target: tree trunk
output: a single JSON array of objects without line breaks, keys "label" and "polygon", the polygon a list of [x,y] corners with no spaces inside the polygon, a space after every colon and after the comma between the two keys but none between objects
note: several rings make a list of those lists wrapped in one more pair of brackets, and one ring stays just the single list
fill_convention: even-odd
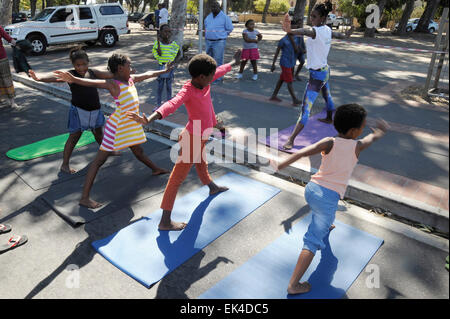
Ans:
[{"label": "tree trunk", "polygon": [[173,0],[172,5],[170,24],[172,31],[172,40],[176,42],[180,47],[180,51],[182,55],[182,49],[184,38],[184,30],[186,13],[187,1],[185,0]]},{"label": "tree trunk", "polygon": [[394,33],[398,35],[403,35],[406,33],[406,29],[408,21],[414,9],[415,0],[408,0],[406,4],[406,6],[404,10],[400,21],[396,31]]},{"label": "tree trunk", "polygon": [[19,13],[20,5],[20,0],[13,0],[12,11],[14,13]]},{"label": "tree trunk", "polygon": [[315,5],[317,1],[318,0],[310,0],[308,8],[308,12],[307,23],[309,25],[311,25],[310,17],[312,10]]},{"label": "tree trunk", "polygon": [[414,29],[415,32],[428,33],[428,27],[430,22],[433,18],[440,1],[441,0],[428,0],[427,3],[425,10],[421,17],[415,30]]},{"label": "tree trunk", "polygon": [[[379,0],[377,6],[378,4],[379,10],[379,19],[381,22],[381,17],[383,13],[387,0]],[[373,37],[375,36],[376,28],[368,28],[366,27],[364,35],[364,37]]]},{"label": "tree trunk", "polygon": [[266,2],[263,13],[262,18],[262,23],[266,23],[266,17],[270,4],[271,0],[266,0]]},{"label": "tree trunk", "polygon": [[33,18],[35,16],[37,4],[37,0],[30,0],[30,7],[31,17]]},{"label": "tree trunk", "polygon": [[12,9],[12,0],[0,0],[0,25],[3,26],[7,25],[11,23]]},{"label": "tree trunk", "polygon": [[306,1],[307,0],[297,0],[296,3],[294,10],[293,19],[292,21],[298,26],[295,27],[299,28],[303,28],[303,19],[305,11]]},{"label": "tree trunk", "polygon": [[54,6],[54,0],[48,0],[44,1],[46,2],[46,7],[49,7]]}]

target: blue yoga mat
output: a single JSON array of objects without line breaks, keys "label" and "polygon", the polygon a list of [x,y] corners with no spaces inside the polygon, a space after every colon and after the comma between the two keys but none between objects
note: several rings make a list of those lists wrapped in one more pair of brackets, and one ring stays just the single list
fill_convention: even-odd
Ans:
[{"label": "blue yoga mat", "polygon": [[290,233],[285,233],[244,264],[199,297],[201,299],[283,299],[287,298],[308,299],[333,299],[342,298],[347,290],[358,276],[382,244],[383,240],[348,225],[335,221],[336,228],[329,233],[326,238],[326,249],[317,252],[310,266],[302,278],[301,282],[307,280],[313,288],[308,293],[297,295],[288,295],[286,290],[303,245],[302,239],[313,215],[309,214],[293,226]]},{"label": "blue yoga mat", "polygon": [[228,173],[214,181],[219,185],[229,187],[228,191],[209,197],[209,188],[204,186],[180,198],[176,199],[172,215],[173,220],[189,222],[187,226],[183,231],[159,231],[158,226],[162,213],[160,209],[104,239],[93,242],[93,247],[109,261],[121,270],[145,286],[148,287],[157,282],[221,235],[242,219],[279,193],[279,189],[234,173]]}]

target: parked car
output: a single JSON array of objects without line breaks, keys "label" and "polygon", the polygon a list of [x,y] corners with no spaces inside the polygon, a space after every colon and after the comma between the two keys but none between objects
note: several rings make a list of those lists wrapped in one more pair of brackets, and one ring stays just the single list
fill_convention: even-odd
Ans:
[{"label": "parked car", "polygon": [[12,13],[12,22],[13,24],[18,23],[24,22],[28,20],[26,13],[22,12],[18,12],[20,13]]},{"label": "parked car", "polygon": [[229,12],[228,15],[229,18],[231,19],[232,23],[239,23],[239,17],[237,13],[233,12]]},{"label": "parked car", "polygon": [[139,12],[135,12],[128,15],[128,21],[134,22],[138,22],[144,15],[144,13]]},{"label": "parked car", "polygon": [[331,14],[328,14],[326,21],[326,25],[330,27],[332,29],[333,27],[338,28],[339,28],[339,26],[344,24],[344,21],[342,17],[338,17],[334,14],[330,13]]},{"label": "parked car", "polygon": [[[416,29],[419,21],[421,19],[417,18],[414,18],[416,19],[409,19],[406,28],[406,32],[410,32]],[[430,33],[434,33],[437,29],[438,31],[439,24],[432,20],[431,19],[429,26],[428,25],[428,30]],[[395,24],[395,29],[397,29],[399,24],[397,24],[399,23]]]},{"label": "parked car", "polygon": [[148,28],[153,29],[155,28],[155,16],[154,12],[150,12],[152,13],[149,13],[140,19],[139,22],[144,28]]},{"label": "parked car", "polygon": [[99,41],[106,47],[111,47],[115,45],[121,35],[129,33],[127,15],[122,7],[119,3],[103,3],[105,4],[59,6],[46,8],[38,14],[30,21],[9,25],[4,28],[7,33],[16,41],[26,39],[31,42],[33,49],[32,54],[37,55],[44,54],[48,46],[52,45],[81,42],[85,42],[92,45]]}]

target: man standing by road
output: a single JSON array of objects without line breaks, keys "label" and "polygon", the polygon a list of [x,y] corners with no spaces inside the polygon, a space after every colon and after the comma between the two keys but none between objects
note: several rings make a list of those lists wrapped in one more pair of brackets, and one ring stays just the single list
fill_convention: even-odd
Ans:
[{"label": "man standing by road", "polygon": [[[211,5],[211,13],[206,17],[204,21],[205,29],[205,35],[206,53],[215,59],[218,67],[223,64],[225,48],[226,46],[226,40],[228,36],[233,30],[233,26],[231,20],[225,13],[221,11],[220,4],[215,0]],[[216,81],[222,81],[222,78],[221,78]]]}]

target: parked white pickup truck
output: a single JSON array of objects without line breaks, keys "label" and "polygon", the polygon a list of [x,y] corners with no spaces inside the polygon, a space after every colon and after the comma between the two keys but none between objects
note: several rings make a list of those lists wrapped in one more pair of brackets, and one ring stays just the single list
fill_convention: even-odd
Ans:
[{"label": "parked white pickup truck", "polygon": [[32,55],[40,55],[45,53],[47,47],[51,45],[81,42],[85,42],[89,45],[93,45],[98,41],[107,47],[112,47],[119,40],[119,36],[123,34],[129,33],[128,24],[128,18],[125,11],[119,3],[104,3],[106,4],[84,5],[77,5],[50,7],[46,8],[34,17],[32,20],[21,23],[6,26],[4,29],[10,36],[16,40],[21,40],[26,39],[30,41],[33,47]]}]

